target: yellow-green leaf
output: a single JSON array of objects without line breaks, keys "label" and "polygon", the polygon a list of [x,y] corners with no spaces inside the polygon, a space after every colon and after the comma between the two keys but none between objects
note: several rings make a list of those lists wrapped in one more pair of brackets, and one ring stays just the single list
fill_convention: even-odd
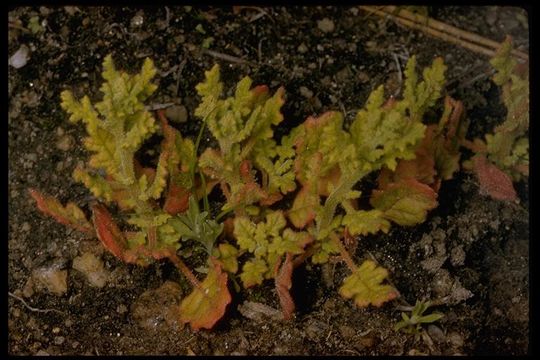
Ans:
[{"label": "yellow-green leaf", "polygon": [[266,263],[263,259],[253,259],[247,261],[244,265],[240,277],[242,281],[245,288],[253,286],[263,284],[264,276],[269,269]]},{"label": "yellow-green leaf", "polygon": [[374,234],[380,231],[387,233],[390,227],[390,222],[384,218],[384,212],[377,209],[367,211],[361,210],[346,214],[343,219],[342,223],[347,227],[350,234],[353,235],[361,235]]},{"label": "yellow-green leaf", "polygon": [[385,218],[403,226],[411,226],[425,221],[428,211],[436,207],[437,203],[436,199],[437,193],[430,187],[415,180],[409,178],[398,182],[389,184],[384,190],[375,190],[370,200],[371,205],[383,212]]},{"label": "yellow-green leaf", "polygon": [[236,273],[238,270],[238,259],[237,261],[238,253],[238,249],[231,245],[227,243],[221,243],[216,250],[217,256],[220,261],[223,265],[223,269],[228,272],[232,273]]},{"label": "yellow-green leaf", "polygon": [[216,261],[210,268],[208,274],[204,281],[200,285],[200,287],[195,287],[190,295],[183,300],[180,305],[180,320],[185,323],[190,323],[192,329],[196,331],[202,328],[211,329],[214,325],[224,314],[227,306],[231,300],[231,296],[227,288],[227,282],[228,278],[227,273],[222,272],[221,267]]},{"label": "yellow-green leaf", "polygon": [[377,307],[380,307],[384,303],[397,297],[398,293],[393,287],[382,283],[388,277],[388,271],[382,267],[378,267],[374,261],[366,260],[361,266],[354,271],[352,275],[348,276],[339,290],[340,295],[347,299],[353,298],[355,303],[359,307],[366,307],[371,304]]},{"label": "yellow-green leaf", "polygon": [[44,213],[54,218],[59,222],[65,225],[67,225],[81,231],[89,233],[94,233],[94,229],[87,219],[83,212],[76,204],[70,202],[64,207],[56,198],[41,193],[34,189],[29,189],[30,195],[33,197],[37,204],[38,209]]}]

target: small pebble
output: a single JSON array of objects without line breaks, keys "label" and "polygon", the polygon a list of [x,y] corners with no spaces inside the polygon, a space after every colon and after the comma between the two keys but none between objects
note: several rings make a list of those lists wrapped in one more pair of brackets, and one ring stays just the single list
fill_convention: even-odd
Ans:
[{"label": "small pebble", "polygon": [[437,326],[432,324],[430,324],[427,329],[429,336],[437,343],[441,343],[445,342],[446,338],[443,331]]},{"label": "small pebble", "polygon": [[173,105],[175,106],[168,107],[166,110],[166,117],[173,122],[178,123],[183,123],[187,121],[188,117],[187,108],[186,110],[185,106],[179,105]]},{"label": "small pebble", "polygon": [[297,49],[298,51],[299,52],[303,54],[307,52],[308,51],[308,47],[303,43],[299,45]]},{"label": "small pebble", "polygon": [[29,58],[29,54],[30,50],[27,46],[23,44],[20,47],[9,59],[9,65],[10,65],[17,69],[21,68],[27,64]]},{"label": "small pebble", "polygon": [[31,226],[28,222],[24,222],[21,227],[21,229],[23,232],[27,232],[31,230]]},{"label": "small pebble", "polygon": [[54,295],[60,296],[64,294],[67,290],[67,270],[61,270],[55,265],[47,268],[46,267],[37,269],[33,271],[32,275],[33,283],[39,288],[44,288]]},{"label": "small pebble", "polygon": [[331,20],[327,18],[323,18],[323,19],[318,21],[317,24],[318,27],[322,32],[326,33],[330,33],[334,31],[335,27],[334,22]]},{"label": "small pebble", "polygon": [[132,27],[138,27],[142,25],[144,21],[144,17],[138,14],[132,18],[130,23]]},{"label": "small pebble", "polygon": [[74,142],[71,136],[67,135],[63,136],[57,141],[56,146],[59,150],[66,151],[70,150]]},{"label": "small pebble", "polygon": [[85,252],[82,256],[76,257],[73,261],[73,269],[77,270],[83,273],[87,278],[91,286],[100,288],[106,285],[109,277],[109,273],[104,267],[102,260],[97,257],[93,254],[89,252]]},{"label": "small pebble", "polygon": [[309,99],[313,97],[313,91],[312,91],[306,87],[305,86],[301,86],[299,89],[300,94],[306,98],[307,99]]}]

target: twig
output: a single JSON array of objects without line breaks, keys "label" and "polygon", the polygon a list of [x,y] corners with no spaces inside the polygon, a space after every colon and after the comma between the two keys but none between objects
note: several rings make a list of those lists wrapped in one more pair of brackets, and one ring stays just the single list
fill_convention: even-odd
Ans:
[{"label": "twig", "polygon": [[[495,55],[496,51],[500,46],[500,44],[492,40],[484,38],[476,34],[471,33],[421,15],[411,13],[404,9],[397,11],[395,6],[387,6],[379,8],[371,6],[359,6],[364,10],[382,17],[387,17],[400,24],[411,28],[420,30],[432,36],[455,44],[475,52],[492,57]],[[518,50],[513,50],[512,54],[522,60],[528,60],[528,54]]]},{"label": "twig", "polygon": [[40,309],[32,307],[26,303],[26,301],[20,297],[10,292],[8,292],[8,295],[20,301],[25,307],[31,311],[36,312],[40,312],[45,313],[54,311],[55,312],[66,315],[65,314],[65,312],[55,309]]},{"label": "twig", "polygon": [[[399,14],[400,16],[419,23],[423,23],[432,28],[444,32],[454,35],[459,38],[465,39],[471,42],[492,48],[496,50],[500,47],[499,43],[490,39],[481,36],[477,34],[466,31],[453,26],[419,14],[412,13],[405,9],[400,9]],[[528,61],[528,55],[518,50],[514,49],[512,52],[513,55]],[[394,6],[387,6],[385,12],[394,12],[398,9]]]},{"label": "twig", "polygon": [[243,64],[248,64],[253,66],[258,64],[256,64],[250,61],[246,60],[230,55],[215,51],[207,49],[202,49],[202,53],[205,54],[224,60],[229,62]]}]

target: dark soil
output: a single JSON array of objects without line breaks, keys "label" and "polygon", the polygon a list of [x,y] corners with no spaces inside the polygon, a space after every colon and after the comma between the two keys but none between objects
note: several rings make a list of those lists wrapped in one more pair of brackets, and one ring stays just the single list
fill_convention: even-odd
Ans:
[{"label": "dark soil", "polygon": [[[501,203],[479,194],[475,178],[464,171],[442,185],[438,206],[424,224],[411,228],[394,227],[389,234],[361,238],[355,257],[359,261],[369,254],[391,272],[391,279],[402,297],[379,308],[358,309],[336,293],[346,272],[342,264],[317,267],[308,265],[295,273],[293,293],[298,306],[295,319],[285,323],[270,316],[261,320],[244,306],[247,300],[280,309],[272,284],[236,296],[226,315],[212,331],[193,332],[175,319],[176,304],[190,289],[181,275],[169,263],[157,263],[146,268],[123,264],[104,250],[96,239],[89,239],[39,213],[26,189],[32,186],[65,202],[71,199],[86,210],[91,198],[87,190],[71,178],[72,169],[87,157],[81,144],[84,128],[70,124],[60,106],[59,93],[68,87],[78,95],[99,96],[101,61],[110,52],[120,67],[137,72],[144,57],[152,57],[159,70],[159,88],[151,104],[176,103],[186,107],[189,119],[178,127],[185,136],[195,136],[200,124],[191,117],[199,101],[193,89],[215,62],[221,63],[224,78],[229,87],[246,74],[253,78],[254,83],[286,88],[287,100],[283,110],[286,120],[277,132],[283,134],[309,116],[329,110],[345,111],[349,121],[376,85],[385,84],[388,94],[399,95],[400,72],[409,56],[416,54],[420,66],[428,65],[435,56],[442,56],[447,65],[448,93],[464,102],[471,122],[470,137],[481,136],[505,118],[498,89],[489,78],[489,58],[405,28],[352,7],[287,7],[241,9],[236,15],[231,8],[162,7],[158,8],[53,7],[13,8],[9,14],[9,56],[25,45],[31,50],[27,65],[17,69],[9,66],[9,275],[8,352],[15,355],[124,354],[301,354],[306,355],[527,354],[529,343],[529,214],[528,183],[519,183],[520,204]],[[500,42],[509,33],[521,49],[528,52],[527,12],[517,8],[479,7],[429,8],[431,17]],[[397,307],[401,300],[413,304],[418,299],[446,298],[447,303],[436,308],[445,318],[425,328],[419,337],[392,330],[401,317]],[[93,261],[89,279],[75,259],[82,255]],[[205,43],[210,50],[237,58],[232,62],[202,51]],[[25,29],[33,16],[42,29],[35,34]]]}]

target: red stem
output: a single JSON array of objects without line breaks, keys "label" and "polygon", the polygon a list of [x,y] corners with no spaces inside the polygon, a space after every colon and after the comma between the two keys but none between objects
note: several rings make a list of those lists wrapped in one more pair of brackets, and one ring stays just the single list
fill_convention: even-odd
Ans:
[{"label": "red stem", "polygon": [[175,254],[171,254],[170,253],[169,258],[174,264],[184,275],[191,283],[193,286],[202,291],[203,291],[201,284],[199,281],[193,274],[181,259]]},{"label": "red stem", "polygon": [[341,256],[351,271],[354,272],[357,268],[355,264],[347,250],[345,248],[341,241],[337,236],[335,233],[331,233],[330,238],[335,242],[339,249],[340,253]]}]

